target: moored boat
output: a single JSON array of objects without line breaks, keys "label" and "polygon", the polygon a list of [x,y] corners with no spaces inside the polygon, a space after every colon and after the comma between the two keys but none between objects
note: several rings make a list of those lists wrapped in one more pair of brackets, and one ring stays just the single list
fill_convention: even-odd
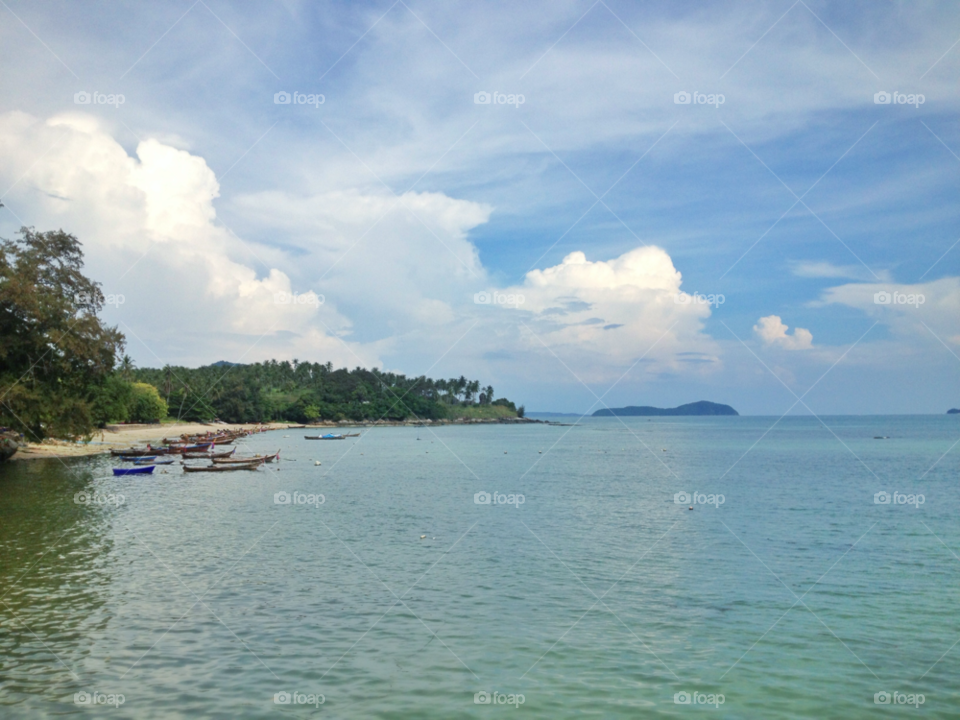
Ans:
[{"label": "moored boat", "polygon": [[118,476],[123,475],[148,474],[152,474],[155,465],[149,465],[144,467],[122,468],[113,468],[113,474]]},{"label": "moored boat", "polygon": [[199,453],[193,452],[187,453],[183,453],[182,457],[185,459],[216,459],[229,457],[235,453],[236,448],[232,449],[234,450],[221,452],[207,452]]},{"label": "moored boat", "polygon": [[238,470],[255,470],[263,463],[259,461],[255,461],[242,464],[235,464],[199,466],[194,466],[184,465],[182,469],[186,472],[218,472]]},{"label": "moored boat", "polygon": [[341,434],[328,434],[320,436],[304,436],[305,439],[312,440],[340,440],[345,439],[345,436]]},{"label": "moored boat", "polygon": [[271,462],[275,459],[279,459],[280,449],[277,453],[270,455],[260,455],[251,457],[235,458],[214,458],[213,461],[216,464],[240,464],[252,462],[263,462],[261,463]]}]

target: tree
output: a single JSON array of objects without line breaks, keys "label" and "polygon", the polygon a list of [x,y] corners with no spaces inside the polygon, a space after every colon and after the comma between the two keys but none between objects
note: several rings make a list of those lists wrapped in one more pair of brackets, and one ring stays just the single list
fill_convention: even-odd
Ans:
[{"label": "tree", "polygon": [[105,326],[98,316],[105,301],[99,284],[82,275],[83,253],[76,237],[63,231],[35,232],[32,228],[22,227],[18,239],[0,241],[0,425],[7,425],[25,434],[28,440],[37,441],[47,436],[76,437],[91,434],[95,424],[93,406],[123,349],[125,337],[114,327]]},{"label": "tree", "polygon": [[134,422],[146,423],[157,422],[166,417],[168,413],[167,403],[162,399],[154,386],[147,383],[132,383],[132,402],[130,408],[129,419]]}]

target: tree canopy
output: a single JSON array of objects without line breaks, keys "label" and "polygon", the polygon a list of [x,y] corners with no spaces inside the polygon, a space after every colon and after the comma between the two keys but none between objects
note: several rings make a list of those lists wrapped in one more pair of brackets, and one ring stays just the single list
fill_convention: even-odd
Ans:
[{"label": "tree canopy", "polygon": [[19,430],[32,442],[49,435],[71,437],[88,434],[96,424],[95,404],[124,346],[124,337],[116,328],[105,325],[97,315],[103,308],[104,297],[99,284],[82,275],[83,254],[77,237],[61,231],[37,232],[24,226],[16,240],[0,241],[0,424]]}]

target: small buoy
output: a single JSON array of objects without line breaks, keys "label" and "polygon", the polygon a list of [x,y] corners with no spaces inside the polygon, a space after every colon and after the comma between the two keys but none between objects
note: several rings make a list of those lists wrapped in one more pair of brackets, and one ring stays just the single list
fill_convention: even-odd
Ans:
[{"label": "small buoy", "polygon": [[542,451],[538,451],[538,454],[542,454]]},{"label": "small buoy", "polygon": [[687,509],[690,510],[692,511],[694,509],[693,506],[691,506]]},{"label": "small buoy", "polygon": [[424,535],[421,535],[420,538],[422,540],[426,538],[428,536]]},{"label": "small buoy", "polygon": [[662,452],[666,452],[667,451],[666,448],[662,448],[661,450]]},{"label": "small buoy", "polygon": [[504,451],[504,454],[507,454],[507,451]]},{"label": "small buoy", "polygon": [[319,461],[315,461],[315,466],[319,466],[321,465],[321,461],[317,460]]}]

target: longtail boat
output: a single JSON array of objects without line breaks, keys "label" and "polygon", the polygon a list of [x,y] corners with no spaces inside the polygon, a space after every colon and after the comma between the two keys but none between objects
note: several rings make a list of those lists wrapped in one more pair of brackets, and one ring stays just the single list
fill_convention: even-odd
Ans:
[{"label": "longtail boat", "polygon": [[305,439],[312,440],[340,440],[345,439],[345,436],[341,434],[328,434],[320,436],[304,436]]},{"label": "longtail boat", "polygon": [[149,455],[145,456],[135,455],[123,455],[118,457],[121,462],[144,462],[156,460],[157,455]]},{"label": "longtail boat", "polygon": [[147,474],[152,474],[155,465],[149,465],[149,466],[129,468],[113,468],[113,474],[117,476],[124,475]]},{"label": "longtail boat", "polygon": [[111,449],[111,456],[147,456],[156,454],[149,446],[146,448],[129,448],[118,450]]},{"label": "longtail boat", "polygon": [[236,448],[232,449],[234,450],[221,452],[209,452],[197,453],[193,452],[187,453],[183,453],[182,457],[185,459],[217,459],[229,457],[235,453]]},{"label": "longtail boat", "polygon": [[241,464],[214,465],[204,466],[192,466],[184,465],[182,469],[186,472],[218,472],[240,470],[256,470],[262,463],[258,461]]},{"label": "longtail boat", "polygon": [[272,455],[260,455],[251,457],[239,458],[216,458],[212,460],[216,464],[239,464],[253,462],[273,462],[273,460],[279,458],[280,450],[278,452]]},{"label": "longtail boat", "polygon": [[143,459],[137,458],[132,461],[134,465],[145,465],[149,464],[156,465],[170,465],[176,462],[172,459]]}]

